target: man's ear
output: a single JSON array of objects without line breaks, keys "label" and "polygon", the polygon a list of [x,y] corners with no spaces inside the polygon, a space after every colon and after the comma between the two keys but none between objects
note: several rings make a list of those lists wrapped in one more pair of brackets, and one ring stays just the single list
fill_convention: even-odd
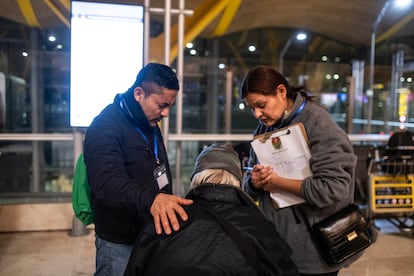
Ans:
[{"label": "man's ear", "polygon": [[136,87],[134,90],[134,97],[137,102],[140,102],[145,96],[145,91],[140,87]]}]

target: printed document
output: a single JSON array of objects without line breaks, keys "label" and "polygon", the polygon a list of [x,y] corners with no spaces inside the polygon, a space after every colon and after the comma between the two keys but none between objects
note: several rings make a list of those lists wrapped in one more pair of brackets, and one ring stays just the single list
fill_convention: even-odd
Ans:
[{"label": "printed document", "polygon": [[[308,145],[306,132],[302,123],[297,123],[285,128],[255,136],[251,144],[257,156],[259,163],[264,165],[271,166],[276,173],[282,177],[301,180],[312,175],[309,164],[309,160],[311,155]],[[304,199],[288,192],[282,191],[271,193],[272,199],[276,202],[279,207],[282,208],[293,205],[303,203]]]}]

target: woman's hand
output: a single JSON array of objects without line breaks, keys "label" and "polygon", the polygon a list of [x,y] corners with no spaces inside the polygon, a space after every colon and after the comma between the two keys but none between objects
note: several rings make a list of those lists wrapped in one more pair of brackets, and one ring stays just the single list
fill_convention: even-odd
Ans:
[{"label": "woman's hand", "polygon": [[302,180],[290,179],[285,178],[280,176],[275,172],[273,171],[272,167],[258,164],[254,166],[251,172],[251,182],[253,186],[257,189],[262,189],[268,192],[275,192],[281,190],[289,192],[302,197],[304,196],[301,193],[301,186]]},{"label": "woman's hand", "polygon": [[262,188],[267,191],[270,191],[267,189],[271,188],[272,180],[277,177],[272,168],[273,167],[258,164],[256,165],[255,165],[251,172],[251,182],[256,189],[258,189]]}]

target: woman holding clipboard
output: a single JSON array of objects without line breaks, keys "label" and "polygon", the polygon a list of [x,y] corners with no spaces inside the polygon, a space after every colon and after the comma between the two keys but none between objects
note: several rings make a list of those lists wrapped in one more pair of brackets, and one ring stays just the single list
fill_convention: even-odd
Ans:
[{"label": "woman holding clipboard", "polygon": [[[354,192],[354,179],[356,160],[351,143],[346,133],[339,127],[326,110],[314,102],[311,96],[306,93],[302,87],[292,87],[280,73],[268,66],[259,66],[250,70],[243,80],[240,91],[242,100],[246,103],[259,123],[254,135],[258,135],[276,130],[297,123],[303,123],[308,139],[308,143],[311,155],[309,164],[312,174],[302,179],[293,179],[280,176],[271,164],[259,164],[254,149],[250,151],[248,166],[252,168],[246,172],[244,188],[257,202],[266,215],[275,225],[279,233],[287,242],[293,250],[292,257],[302,275],[337,275],[340,269],[349,265],[358,258],[361,254],[355,256],[340,264],[328,264],[321,256],[306,224],[304,216],[312,223],[319,221],[353,202]],[[290,193],[303,199],[304,203],[281,208],[276,205],[269,193],[282,191]]]}]

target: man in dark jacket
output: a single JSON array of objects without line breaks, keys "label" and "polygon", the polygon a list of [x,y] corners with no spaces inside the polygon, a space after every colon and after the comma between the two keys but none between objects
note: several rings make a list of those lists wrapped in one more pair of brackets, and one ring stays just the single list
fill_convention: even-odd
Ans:
[{"label": "man in dark jacket", "polygon": [[146,221],[154,222],[156,232],[169,234],[180,229],[179,220],[187,220],[188,216],[181,205],[192,204],[191,200],[172,195],[172,187],[171,174],[166,152],[158,123],[162,118],[169,116],[169,109],[174,102],[179,89],[178,80],[171,68],[162,64],[150,63],[140,71],[134,84],[126,93],[116,95],[114,102],[106,107],[94,120],[86,132],[84,147],[84,159],[87,166],[88,180],[91,186],[91,200],[96,236],[96,275],[122,275],[124,271],[138,233]]},{"label": "man in dark jacket", "polygon": [[188,193],[186,197],[195,201],[191,206],[185,206],[189,219],[182,224],[181,230],[170,235],[156,235],[150,223],[139,236],[131,256],[124,276],[149,275],[166,275],[170,276],[187,275],[207,276],[216,275],[298,275],[296,267],[290,258],[291,254],[291,249],[281,238],[272,223],[266,220],[264,216],[250,197],[239,188],[242,178],[239,156],[230,146],[221,144],[213,144],[202,151],[196,161],[191,184],[193,188]]}]

